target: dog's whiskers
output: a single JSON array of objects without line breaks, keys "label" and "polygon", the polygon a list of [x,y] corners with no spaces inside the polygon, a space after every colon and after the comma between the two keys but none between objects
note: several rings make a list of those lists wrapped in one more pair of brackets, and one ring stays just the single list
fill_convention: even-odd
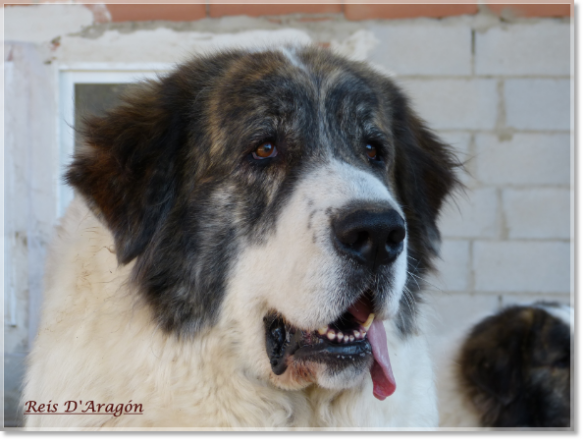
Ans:
[{"label": "dog's whiskers", "polygon": [[414,294],[405,285],[404,289],[404,293],[405,297],[404,298],[408,308],[411,314],[413,315],[416,313],[414,307],[416,303],[416,300]]},{"label": "dog's whiskers", "polygon": [[417,280],[420,280],[426,284],[430,287],[438,291],[443,292],[443,289],[432,283],[428,280],[424,278],[414,274],[409,271],[407,271],[408,276],[414,278],[412,279],[416,284],[420,291],[422,289],[421,288]]}]

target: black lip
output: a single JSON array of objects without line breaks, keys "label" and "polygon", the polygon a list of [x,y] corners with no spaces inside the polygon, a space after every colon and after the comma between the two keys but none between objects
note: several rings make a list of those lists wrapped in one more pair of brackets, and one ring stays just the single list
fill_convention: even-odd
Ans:
[{"label": "black lip", "polygon": [[372,353],[371,345],[367,339],[365,339],[346,344],[342,344],[334,343],[325,339],[321,339],[321,344],[301,346],[294,352],[295,358],[302,360],[316,360],[323,361],[336,359],[358,360],[364,358]]},{"label": "black lip", "polygon": [[272,370],[277,376],[285,372],[287,367],[287,358],[299,347],[302,336],[297,333],[291,326],[284,321],[282,317],[274,314],[267,315],[264,319],[266,346],[266,351],[270,361]]},{"label": "black lip", "polygon": [[271,313],[264,318],[266,345],[266,351],[270,361],[273,374],[282,375],[288,367],[288,360],[291,356],[300,361],[313,361],[339,365],[367,361],[372,353],[371,345],[367,338],[348,343],[340,343],[331,341],[315,332],[310,332],[297,329],[289,324],[279,315],[275,313]]}]

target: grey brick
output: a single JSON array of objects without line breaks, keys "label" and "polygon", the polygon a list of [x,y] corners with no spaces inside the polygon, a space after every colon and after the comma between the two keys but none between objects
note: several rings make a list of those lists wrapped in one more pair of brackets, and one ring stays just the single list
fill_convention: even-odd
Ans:
[{"label": "grey brick", "polygon": [[459,331],[464,330],[474,324],[480,319],[496,311],[499,306],[499,297],[496,295],[477,295],[446,293],[437,293],[429,292],[426,298],[432,309],[434,315],[431,319],[431,325],[436,333],[430,339],[443,337],[455,331]]},{"label": "grey brick", "polygon": [[525,242],[521,241],[493,242],[478,241],[473,244],[473,268],[475,276],[475,289],[484,292],[568,293],[570,289],[570,247],[568,242]]},{"label": "grey brick", "polygon": [[539,294],[535,295],[517,294],[507,294],[501,296],[502,307],[521,304],[522,305],[527,304],[531,304],[540,301],[549,301],[570,304],[570,295],[568,294],[561,295],[557,294]]},{"label": "grey brick", "polygon": [[508,189],[503,192],[503,203],[506,221],[510,238],[570,239],[570,189],[537,189],[515,190]]},{"label": "grey brick", "polygon": [[477,155],[477,179],[486,184],[501,185],[570,185],[570,136],[561,134],[556,135],[540,134],[515,134],[511,140],[501,141],[494,135],[483,134],[476,137]]},{"label": "grey brick", "polygon": [[457,131],[437,131],[437,135],[454,150],[460,160],[463,161],[469,158],[470,150],[471,134],[467,132]]},{"label": "grey brick", "polygon": [[442,244],[440,257],[435,261],[437,268],[437,273],[428,276],[427,279],[429,283],[427,287],[431,290],[447,291],[452,292],[462,292],[468,290],[468,280],[471,266],[470,259],[470,248],[469,241],[455,240],[444,240]]},{"label": "grey brick", "polygon": [[449,199],[443,210],[439,220],[439,228],[445,238],[495,238],[499,235],[500,229],[499,213],[497,192],[495,188],[480,188],[478,189],[470,189],[464,194],[458,197]]},{"label": "grey brick", "polygon": [[456,173],[460,181],[467,187],[474,187],[476,182],[473,172],[474,172],[474,159],[470,151],[471,145],[471,134],[467,132],[455,131],[437,131],[437,135],[446,143],[450,146],[460,162],[462,163],[462,167],[456,171]]},{"label": "grey brick", "polygon": [[476,74],[483,75],[557,75],[570,76],[570,24],[550,21],[543,21],[535,23],[520,23],[503,27],[495,27],[483,32],[476,33],[475,60]]},{"label": "grey brick", "polygon": [[398,81],[413,100],[414,109],[427,121],[432,129],[439,130],[452,130],[493,129],[496,123],[498,103],[496,81],[491,79],[403,79],[397,78]]},{"label": "grey brick", "polygon": [[447,26],[438,23],[417,21],[405,23],[390,23],[382,25],[376,25],[371,28],[375,36],[380,42],[368,57],[372,61],[399,75],[471,75],[471,30],[467,25]]},{"label": "grey brick", "polygon": [[570,105],[571,101],[570,90],[570,81],[561,79],[512,79],[505,81],[504,87],[506,118],[506,125],[517,129],[532,130],[570,130]]}]

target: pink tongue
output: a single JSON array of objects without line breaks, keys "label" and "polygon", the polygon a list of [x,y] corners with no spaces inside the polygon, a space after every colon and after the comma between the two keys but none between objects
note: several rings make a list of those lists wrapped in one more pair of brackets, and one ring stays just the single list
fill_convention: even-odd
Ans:
[{"label": "pink tongue", "polygon": [[388,353],[388,349],[385,330],[382,321],[378,320],[374,320],[370,328],[367,333],[367,337],[371,345],[374,358],[374,363],[370,371],[372,380],[374,385],[373,394],[377,399],[382,400],[393,394],[396,388],[396,383],[393,374]]}]

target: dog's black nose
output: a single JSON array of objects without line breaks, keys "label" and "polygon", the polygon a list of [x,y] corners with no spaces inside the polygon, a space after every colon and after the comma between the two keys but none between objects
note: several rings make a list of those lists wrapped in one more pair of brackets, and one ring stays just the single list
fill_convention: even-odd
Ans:
[{"label": "dog's black nose", "polygon": [[396,210],[385,207],[381,208],[376,206],[362,206],[344,210],[334,219],[332,225],[334,237],[333,241],[338,252],[362,264],[375,269],[376,267],[393,262],[403,249],[403,242],[406,233],[404,220]]}]

